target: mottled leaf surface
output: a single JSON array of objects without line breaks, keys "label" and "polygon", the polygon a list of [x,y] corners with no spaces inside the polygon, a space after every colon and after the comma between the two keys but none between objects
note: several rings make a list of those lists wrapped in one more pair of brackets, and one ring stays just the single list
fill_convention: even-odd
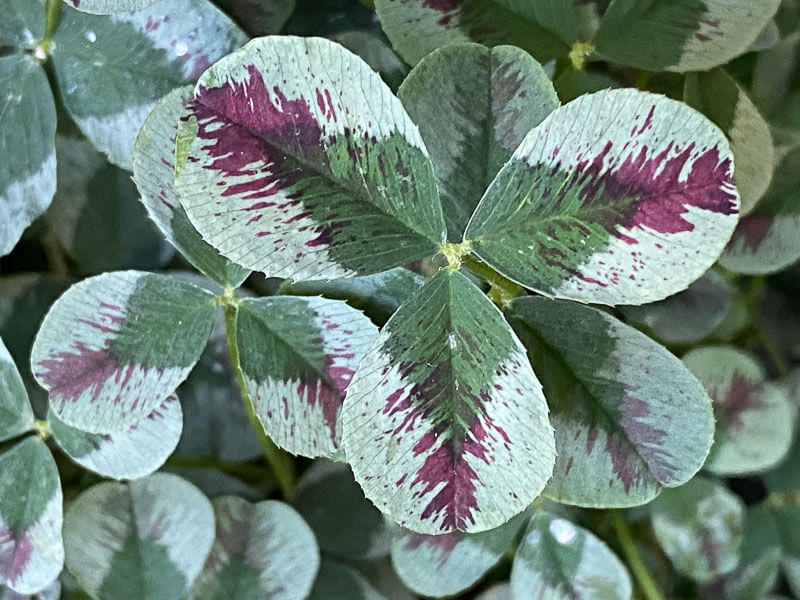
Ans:
[{"label": "mottled leaf surface", "polygon": [[319,572],[308,600],[388,600],[381,594],[355,569],[345,564],[323,556]]},{"label": "mottled leaf surface", "polygon": [[94,14],[105,15],[121,12],[137,11],[146,8],[158,0],[64,0],[68,5],[81,11]]},{"label": "mottled leaf surface", "polygon": [[739,560],[744,514],[744,506],[741,500],[718,483],[708,479],[697,477],[682,487],[664,491],[650,506],[653,530],[660,545],[672,562],[677,571],[701,583],[707,583],[735,568]]},{"label": "mottled leaf surface", "polygon": [[[62,99],[71,116],[94,145],[108,155],[110,162],[127,169],[131,169],[132,149],[137,132],[156,101],[177,86],[194,81],[212,63],[246,41],[244,34],[221,12],[206,0],[163,0],[138,11],[118,13],[106,16],[85,14],[66,6],[53,39],[52,59]],[[134,74],[131,64],[148,66]]]},{"label": "mottled leaf surface", "polygon": [[253,504],[234,496],[227,496],[213,500],[216,523],[216,538],[203,570],[190,595],[191,600],[258,600],[266,597],[272,600],[303,600],[308,596],[319,567],[319,550],[313,533],[297,512],[283,502],[265,501]]},{"label": "mottled leaf surface", "polygon": [[342,413],[343,443],[349,464],[368,498],[400,525],[421,533],[437,534],[457,531],[479,532],[499,526],[524,509],[540,493],[551,473],[554,458],[553,433],[547,418],[547,407],[522,345],[494,305],[466,276],[445,268],[413,295],[389,320],[363,359],[349,388]]},{"label": "mottled leaf surface", "polygon": [[196,88],[194,101],[187,107],[177,139],[176,187],[179,199],[202,236],[231,260],[271,276],[299,279],[326,279],[385,270],[435,253],[446,235],[432,166],[417,128],[389,89],[363,61],[339,45],[321,38],[272,37],[257,38],[204,73]]},{"label": "mottled leaf surface", "polygon": [[517,600],[532,598],[541,598],[549,600],[630,600],[632,593],[632,585],[626,568],[604,542],[589,531],[555,515],[543,512],[532,518],[515,555],[510,579],[511,597]]},{"label": "mottled leaf surface", "polygon": [[381,25],[396,51],[410,64],[414,65],[436,48],[458,42],[473,41],[490,47],[500,44],[511,44],[527,51],[540,61],[544,62],[567,53],[568,45],[546,29],[537,20],[537,4],[548,5],[552,2],[534,3],[507,0],[376,0],[375,5]]},{"label": "mottled leaf surface", "polygon": [[10,45],[27,48],[42,37],[45,27],[44,3],[40,0],[5,0],[3,7],[4,12],[3,18],[0,22],[0,46]]},{"label": "mottled leaf surface", "polygon": [[214,540],[214,513],[210,501],[192,485],[175,475],[158,473],[127,483],[106,482],[98,484],[83,492],[74,502],[66,514],[63,531],[67,566],[83,588],[94,598],[101,600],[178,600],[186,595],[202,568]]},{"label": "mottled leaf surface", "polygon": [[413,121],[418,124],[434,165],[450,241],[460,242],[469,219],[488,186],[529,131],[536,126],[560,104],[554,89],[543,68],[523,50],[510,46],[498,46],[492,49],[476,44],[458,44],[439,49],[421,61],[412,71],[397,92]]},{"label": "mottled leaf surface", "polygon": [[[4,125],[0,129],[0,156],[4,157],[0,163],[0,256],[9,253],[16,244],[25,228],[48,207],[55,191],[56,181],[55,134],[56,122],[55,106],[45,72],[37,61],[30,54],[18,53],[0,57],[0,121]],[[11,5],[12,12],[17,3]]]},{"label": "mottled leaf surface", "polygon": [[31,429],[34,421],[34,417],[22,379],[18,370],[2,339],[0,339],[0,442],[13,438]]},{"label": "mottled leaf surface", "polygon": [[62,515],[62,493],[57,467],[46,445],[37,437],[28,437],[0,454],[0,582],[20,594],[32,594],[44,588],[55,579],[62,569],[64,553],[61,537]]},{"label": "mottled leaf surface", "polygon": [[776,465],[787,453],[791,445],[795,410],[783,389],[776,384],[766,382],[763,369],[755,358],[732,347],[712,347],[695,348],[683,357],[684,363],[699,379],[712,398],[716,423],[715,441],[705,466],[707,470],[720,475],[739,475],[761,471]]},{"label": "mottled leaf surface", "polygon": [[502,557],[526,522],[524,515],[519,515],[508,522],[495,529],[473,534],[458,532],[453,532],[441,535],[427,535],[405,530],[399,532],[392,544],[391,556],[393,565],[401,580],[412,590],[427,597],[441,597],[450,596],[467,589],[481,579]]},{"label": "mottled leaf surface", "polygon": [[182,415],[180,401],[173,394],[148,415],[126,430],[105,434],[88,433],[67,425],[52,412],[47,416],[53,438],[62,450],[78,464],[105,477],[116,479],[135,479],[149,475],[161,467],[177,445],[182,432]]},{"label": "mottled leaf surface", "polygon": [[341,440],[338,421],[346,390],[364,353],[377,333],[377,328],[360,312],[343,302],[316,297],[273,296],[268,298],[244,299],[238,309],[236,327],[241,369],[258,417],[267,433],[276,444],[292,453],[311,457],[331,455],[339,449]]},{"label": "mottled leaf surface", "polygon": [[755,3],[748,0],[613,0],[604,14],[600,27],[592,41],[602,58],[652,71],[704,71],[720,65],[747,51],[778,8],[781,0],[765,0]]},{"label": "mottled leaf surface", "polygon": [[51,308],[44,320],[32,348],[31,363],[34,376],[49,393],[51,410],[67,424],[90,433],[108,433],[125,430],[150,414],[186,377],[198,359],[210,334],[216,309],[213,294],[168,276],[131,271],[122,271],[92,277],[72,286]]},{"label": "mottled leaf surface", "polygon": [[588,94],[554,111],[526,137],[484,195],[464,234],[474,253],[510,279],[547,295],[605,304],[639,304],[659,300],[687,287],[713,264],[735,228],[739,197],[732,180],[733,167],[729,144],[720,130],[698,113],[681,102],[627,88]]},{"label": "mottled leaf surface", "polygon": [[714,426],[710,399],[700,384],[678,359],[648,337],[604,312],[574,303],[531,297],[515,299],[506,315],[527,348],[533,366],[544,387],[555,431],[557,456],[553,477],[544,492],[558,502],[591,507],[631,506],[646,503],[657,495],[661,488],[681,485],[691,478],[703,464],[711,445]]},{"label": "mottled leaf surface", "polygon": [[176,197],[174,189],[174,171],[175,139],[184,104],[192,98],[191,85],[174,89],[158,102],[145,120],[134,144],[132,161],[135,181],[148,214],[169,242],[176,247],[187,260],[201,272],[220,285],[236,287],[248,276],[248,271],[223,257],[203,239],[192,225]]}]

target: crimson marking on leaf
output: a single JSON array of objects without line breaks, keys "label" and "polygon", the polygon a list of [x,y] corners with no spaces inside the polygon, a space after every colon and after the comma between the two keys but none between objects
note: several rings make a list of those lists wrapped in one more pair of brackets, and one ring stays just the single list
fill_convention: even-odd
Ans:
[{"label": "crimson marking on leaf", "polygon": [[443,567],[452,552],[458,544],[461,538],[461,534],[454,532],[438,535],[427,535],[414,532],[410,532],[405,539],[404,549],[410,551],[420,548],[423,544],[427,546],[435,549],[439,551],[438,563],[439,567]]},{"label": "crimson marking on leaf", "polygon": [[719,419],[735,429],[743,427],[743,414],[748,411],[761,409],[767,407],[757,392],[757,385],[737,371],[733,376],[725,396],[721,397],[718,390],[711,390],[711,394],[715,401],[717,412]]},{"label": "crimson marking on leaf", "polygon": [[4,549],[0,556],[0,565],[7,576],[8,581],[15,581],[24,574],[33,552],[33,545],[28,532],[24,533],[20,535],[11,528],[4,526],[0,528],[0,549]]},{"label": "crimson marking on leaf", "polygon": [[[90,402],[95,402],[103,389],[103,384],[116,372],[117,382],[122,375],[119,364],[109,349],[109,341],[105,340],[104,348],[97,350],[90,349],[82,342],[76,342],[72,346],[77,352],[59,352],[51,358],[41,360],[38,365],[44,370],[37,374],[48,387],[53,394],[61,397],[61,411],[68,400],[75,403],[84,391],[92,389]],[[127,383],[131,375],[133,365],[128,365],[123,386]]]},{"label": "crimson marking on leaf", "polygon": [[[334,364],[336,358],[352,359],[355,355],[347,352],[338,354],[325,354],[324,359],[324,369],[327,381],[321,382],[315,378],[308,381],[302,381],[298,387],[298,395],[302,398],[306,398],[309,405],[313,408],[318,402],[322,410],[323,419],[330,431],[331,440],[337,448],[336,429],[338,414],[343,401],[346,389],[356,371],[346,366],[338,366]],[[288,404],[284,397],[285,411],[285,418],[288,418]]]}]

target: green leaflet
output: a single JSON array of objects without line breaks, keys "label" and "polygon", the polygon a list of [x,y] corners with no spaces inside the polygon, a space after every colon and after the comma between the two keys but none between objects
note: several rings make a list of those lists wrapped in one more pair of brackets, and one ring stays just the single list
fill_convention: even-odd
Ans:
[{"label": "green leaflet", "polygon": [[32,348],[31,359],[32,370],[38,382],[49,391],[51,409],[67,424],[90,433],[109,433],[126,429],[151,413],[184,380],[199,357],[210,334],[216,310],[213,294],[168,276],[129,271],[98,275],[72,286],[51,308],[44,320]]},{"label": "green leaflet", "polygon": [[[34,58],[28,54],[20,53],[0,57],[0,88],[2,92],[0,103],[0,153],[3,157],[0,163],[0,257],[10,252],[21,236],[24,229],[47,208],[54,194],[56,182],[55,136],[56,122],[55,106],[45,72]],[[29,0],[30,4],[39,5],[35,0]],[[14,3],[10,9],[20,8]]]},{"label": "green leaflet", "polygon": [[683,357],[684,363],[697,376],[713,399],[716,421],[715,442],[704,468],[718,475],[739,475],[761,471],[776,465],[786,454],[791,446],[795,409],[784,390],[775,384],[766,382],[763,369],[755,358],[732,347],[696,347]]},{"label": "green leaflet", "polygon": [[244,381],[258,417],[266,432],[277,445],[293,453],[312,457],[333,455],[339,449],[341,436],[338,424],[341,405],[347,388],[365,351],[377,333],[377,329],[363,314],[340,301],[315,297],[303,298],[275,296],[267,298],[244,299],[238,307],[236,327],[237,342]]},{"label": "green leaflet", "polygon": [[739,197],[732,181],[732,158],[727,140],[719,129],[688,106],[668,98],[631,89],[606,90],[582,97],[556,110],[528,134],[489,187],[471,219],[464,236],[477,256],[511,280],[549,296],[606,304],[640,304],[664,298],[688,286],[712,265],[735,228]]},{"label": "green leaflet", "polygon": [[345,564],[329,558],[323,557],[316,581],[308,600],[388,600],[374,589],[366,579],[355,569]]},{"label": "green leaflet", "polygon": [[116,479],[135,479],[151,474],[162,466],[177,445],[182,432],[182,415],[180,402],[173,394],[148,415],[126,430],[107,434],[91,434],[66,425],[52,411],[48,415],[48,422],[54,439],[59,446],[70,458],[83,467],[106,477]]},{"label": "green leaflet", "polygon": [[559,105],[555,91],[543,68],[523,50],[510,46],[498,46],[492,49],[476,44],[458,44],[439,49],[424,59],[412,71],[397,92],[413,121],[418,124],[434,165],[450,242],[460,242],[467,224],[485,190],[528,132],[538,124]]},{"label": "green leaflet", "polygon": [[[112,163],[127,169],[131,168],[131,153],[137,132],[156,101],[175,87],[193,81],[214,61],[244,43],[246,37],[230,20],[207,0],[165,0],[138,11],[118,13],[108,16],[89,15],[66,7],[53,39],[52,59],[64,103],[72,117],[93,144],[108,155]],[[132,63],[148,66],[146,70],[133,76],[129,68]],[[174,14],[182,18],[169,19]]]},{"label": "green leaflet", "polygon": [[45,28],[44,7],[42,0],[5,0],[3,7],[3,17],[0,21],[0,46],[11,45],[21,48],[27,48],[42,37]]},{"label": "green leaflet", "polygon": [[141,195],[141,199],[150,217],[170,243],[175,246],[188,261],[209,278],[223,286],[228,285],[235,288],[243,282],[250,272],[224,258],[202,238],[192,225],[175,195],[174,187],[175,137],[177,133],[178,121],[185,104],[191,97],[191,86],[185,86],[172,91],[158,102],[145,120],[134,144],[132,161],[135,181]]},{"label": "green leaflet", "polygon": [[258,38],[206,71],[195,89],[195,100],[186,108],[177,139],[176,154],[187,159],[178,161],[176,188],[178,197],[198,231],[225,256],[238,263],[271,276],[299,279],[323,279],[377,272],[435,254],[445,234],[432,165],[415,125],[378,75],[351,53],[328,39],[277,37]]},{"label": "green leaflet", "polygon": [[18,370],[2,339],[0,339],[0,442],[10,439],[28,431],[33,427],[34,417],[22,379]]},{"label": "green leaflet", "polygon": [[66,514],[63,532],[68,568],[90,595],[99,600],[178,600],[185,596],[201,569],[214,540],[214,516],[211,504],[194,486],[174,475],[157,473],[125,484],[106,482],[91,487],[76,499]]},{"label": "green leaflet", "polygon": [[632,593],[632,585],[626,568],[605,543],[589,531],[562,518],[542,512],[532,518],[514,557],[510,583],[511,598],[518,600],[530,598],[546,598],[550,600],[571,600],[576,597],[585,600],[630,600]]},{"label": "green leaflet", "polygon": [[669,352],[646,336],[604,312],[574,303],[531,297],[515,299],[506,315],[527,348],[531,362],[544,387],[555,431],[557,456],[553,477],[544,492],[558,502],[591,507],[616,507],[643,504],[655,497],[662,488],[681,485],[690,479],[702,466],[711,445],[714,425],[710,399],[694,376]]},{"label": "green leaflet", "polygon": [[102,15],[131,11],[137,11],[146,8],[158,0],[64,0],[68,5],[83,12]]},{"label": "green leaflet", "polygon": [[754,3],[749,0],[612,0],[592,41],[601,58],[652,71],[704,71],[722,64],[747,51],[778,8],[780,0],[765,0]]},{"label": "green leaflet", "polygon": [[682,487],[664,491],[650,506],[653,530],[662,548],[679,572],[701,583],[707,583],[735,568],[739,560],[743,521],[744,506],[739,498],[719,484],[707,479],[697,477]]},{"label": "green leaflet", "polygon": [[275,501],[264,501],[253,505],[233,495],[213,500],[216,522],[216,538],[202,572],[190,594],[191,600],[259,600],[265,598],[272,600],[303,600],[308,596],[319,567],[319,551],[313,533],[300,516],[286,504]]},{"label": "green leaflet", "polygon": [[30,436],[24,439],[0,455],[0,584],[6,585],[19,594],[32,594],[46,587],[61,571],[64,558],[64,550],[61,538],[62,510],[62,494],[57,467],[46,445],[37,437]]},{"label": "green leaflet", "polygon": [[525,508],[538,495],[550,475],[554,457],[552,432],[543,395],[520,343],[495,306],[466,276],[445,268],[406,301],[384,327],[364,357],[350,385],[341,416],[345,452],[356,478],[368,498],[400,525],[421,533],[438,534],[457,530],[477,533],[500,525]]}]

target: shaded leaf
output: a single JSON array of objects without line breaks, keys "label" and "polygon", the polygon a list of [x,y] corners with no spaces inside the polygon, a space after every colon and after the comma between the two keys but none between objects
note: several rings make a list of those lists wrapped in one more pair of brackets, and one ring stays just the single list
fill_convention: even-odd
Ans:
[{"label": "shaded leaf", "polygon": [[308,600],[386,600],[386,598],[373,588],[369,583],[358,571],[351,567],[327,557],[323,557],[318,575]]},{"label": "shaded leaf", "polygon": [[457,530],[475,532],[496,528],[524,509],[539,494],[551,473],[554,456],[553,438],[544,398],[519,340],[487,297],[461,273],[444,268],[411,297],[389,320],[361,362],[347,394],[342,413],[343,443],[349,464],[368,498],[400,525],[422,533],[439,534]]},{"label": "shaded leaf", "polygon": [[569,102],[584,94],[595,92],[610,88],[616,88],[621,86],[618,81],[604,72],[593,72],[582,69],[578,69],[570,68],[565,71],[552,82],[560,100],[564,103]]},{"label": "shaded leaf", "polygon": [[295,454],[314,457],[331,455],[340,448],[339,414],[346,390],[365,351],[377,333],[377,329],[363,314],[340,301],[314,297],[303,298],[283,296],[274,296],[267,298],[244,299],[238,307],[236,329],[237,341],[244,380],[258,417],[266,432],[277,445]]},{"label": "shaded leaf", "polygon": [[[89,15],[66,7],[53,38],[52,58],[62,99],[71,116],[94,145],[108,155],[110,162],[130,170],[133,144],[138,130],[156,101],[175,87],[193,81],[214,61],[244,43],[246,37],[227,17],[206,0],[163,0],[139,11],[118,13],[108,16]],[[146,69],[133,75],[130,69],[131,64],[147,65]]]},{"label": "shaded leaf", "polygon": [[195,89],[195,99],[186,109],[177,140],[176,188],[180,200],[201,235],[229,259],[270,276],[304,279],[321,279],[377,272],[435,254],[445,232],[431,163],[417,129],[389,89],[365,63],[339,45],[319,38],[274,37],[255,39],[238,52],[226,57],[205,73]]},{"label": "shaded leaf", "polygon": [[688,106],[665,97],[629,89],[603,91],[584,96],[554,111],[536,128],[530,132],[487,190],[465,232],[474,253],[508,278],[546,295],[606,304],[641,304],[663,298],[685,288],[709,268],[735,228],[739,197],[732,181],[732,160],[728,143],[719,129]]},{"label": "shaded leaf", "polygon": [[710,399],[699,383],[678,359],[648,337],[604,312],[574,303],[531,297],[515,299],[506,315],[527,348],[533,366],[544,386],[556,435],[557,458],[553,476],[545,490],[547,496],[559,502],[591,507],[616,507],[642,504],[654,498],[662,488],[681,485],[690,479],[702,466],[711,445],[714,426]]},{"label": "shaded leaf", "polygon": [[162,466],[177,445],[182,429],[182,415],[180,403],[177,397],[172,395],[148,415],[126,430],[107,434],[94,434],[85,432],[65,424],[53,412],[49,412],[48,418],[53,438],[62,450],[73,460],[80,465],[105,477],[116,479],[135,479],[151,474]]},{"label": "shaded leaf", "polygon": [[258,600],[266,597],[272,600],[303,600],[309,594],[319,567],[319,551],[312,531],[299,515],[288,505],[275,501],[265,501],[254,505],[233,495],[213,500],[216,523],[216,538],[203,570],[190,595],[193,600],[225,600],[231,598],[238,600]]},{"label": "shaded leaf", "polygon": [[405,78],[409,69],[393,50],[381,38],[365,31],[357,30],[339,32],[331,37],[332,39],[359,56],[374,70],[378,72],[391,89],[396,90]]},{"label": "shaded leaf", "polygon": [[401,580],[412,590],[427,597],[443,597],[453,595],[467,589],[477,582],[499,561],[509,548],[526,521],[522,513],[498,528],[474,534],[455,532],[439,535],[427,535],[404,530],[399,532],[392,545],[392,563]]},{"label": "shaded leaf", "polygon": [[540,513],[532,518],[514,558],[510,582],[512,598],[520,600],[537,597],[555,600],[571,600],[575,598],[586,600],[630,600],[632,593],[632,585],[626,568],[604,542],[589,531],[566,520],[547,513]]},{"label": "shaded leaf", "polygon": [[234,288],[241,284],[250,272],[223,257],[201,237],[192,225],[174,193],[174,164],[175,142],[179,119],[183,111],[184,105],[191,97],[191,86],[185,86],[172,91],[158,102],[145,120],[134,144],[132,161],[135,181],[148,214],[169,242],[176,247],[189,262],[211,279],[223,286],[229,285]]},{"label": "shaded leaf", "polygon": [[390,557],[387,556],[369,561],[360,561],[359,565],[359,569],[361,573],[378,592],[388,600],[417,600],[418,596],[412,593],[403,583],[397,575],[391,563]]},{"label": "shaded leaf", "polygon": [[81,11],[94,14],[106,15],[120,12],[137,11],[146,8],[158,0],[64,0],[68,5]]},{"label": "shaded leaf", "polygon": [[34,417],[22,379],[18,370],[2,339],[0,337],[0,442],[10,439],[30,430],[33,426]]},{"label": "shaded leaf", "polygon": [[224,10],[252,37],[278,33],[295,10],[296,0],[216,0],[216,4]]},{"label": "shaded leaf", "polygon": [[210,293],[168,276],[131,271],[121,271],[92,277],[72,286],[51,308],[42,324],[31,351],[32,370],[38,382],[49,391],[51,409],[64,423],[91,433],[108,433],[125,430],[150,414],[184,380],[199,357],[210,334],[216,309],[214,298]]},{"label": "shaded leaf", "polygon": [[57,467],[46,445],[37,437],[30,436],[0,454],[0,582],[20,594],[32,594],[44,588],[54,580],[62,569],[64,553],[61,537],[62,515],[62,493]]},{"label": "shaded leaf", "polygon": [[0,21],[0,46],[10,45],[25,48],[29,47],[43,36],[45,27],[44,3],[40,0],[5,0],[3,7],[3,17]]},{"label": "shaded leaf", "polygon": [[422,60],[412,71],[400,87],[398,94],[413,121],[419,125],[421,135],[431,155],[439,186],[441,200],[450,241],[461,241],[465,227],[487,187],[529,131],[538,124],[559,105],[554,88],[543,68],[523,50],[510,46],[498,46],[492,49],[476,44],[458,44],[441,48]]},{"label": "shaded leaf", "polygon": [[[16,244],[25,228],[48,207],[54,194],[56,185],[56,168],[55,145],[56,114],[55,106],[45,72],[37,61],[30,54],[18,53],[0,57],[0,87],[3,91],[3,100],[0,106],[0,119],[3,125],[0,129],[0,146],[3,158],[0,168],[0,256],[9,253]],[[27,29],[22,35],[32,35]],[[38,2],[29,0],[31,4],[38,5]],[[18,8],[15,1],[12,10]]]},{"label": "shaded leaf", "polygon": [[744,507],[740,499],[717,483],[704,478],[697,477],[682,487],[664,491],[650,506],[652,526],[659,543],[675,567],[677,571],[701,583],[708,583],[718,576],[732,571],[738,563],[742,536]]},{"label": "shaded leaf", "polygon": [[107,482],[98,484],[83,492],[72,504],[65,517],[64,534],[67,567],[91,596],[100,600],[178,600],[186,594],[200,571],[214,541],[214,514],[211,504],[194,486],[174,475],[157,473],[147,477],[126,483]]}]

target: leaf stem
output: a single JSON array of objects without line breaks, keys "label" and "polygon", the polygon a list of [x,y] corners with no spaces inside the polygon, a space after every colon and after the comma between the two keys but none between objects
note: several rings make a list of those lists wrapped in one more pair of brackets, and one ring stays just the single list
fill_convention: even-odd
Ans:
[{"label": "leaf stem", "polygon": [[225,294],[220,299],[224,308],[226,334],[230,358],[233,366],[236,381],[239,388],[247,416],[255,432],[265,458],[285,499],[290,500],[293,494],[295,479],[293,462],[290,456],[278,447],[274,443],[267,435],[261,423],[256,415],[253,403],[246,386],[243,372],[241,368],[236,331],[236,322],[239,299],[235,295],[232,289],[226,289]]},{"label": "leaf stem", "polygon": [[50,49],[51,40],[57,28],[60,21],[62,8],[62,0],[46,0],[45,9],[45,28],[43,36],[40,42],[38,43],[34,53],[34,57],[43,62],[50,53]]},{"label": "leaf stem", "polygon": [[463,266],[484,279],[490,284],[489,298],[502,308],[506,308],[514,298],[525,295],[525,289],[497,272],[484,262],[480,261],[470,254],[461,258]]},{"label": "leaf stem", "polygon": [[624,518],[622,510],[616,509],[610,511],[615,532],[619,541],[628,564],[632,571],[639,587],[642,593],[647,600],[663,600],[663,597],[642,559],[633,539],[630,529]]}]

